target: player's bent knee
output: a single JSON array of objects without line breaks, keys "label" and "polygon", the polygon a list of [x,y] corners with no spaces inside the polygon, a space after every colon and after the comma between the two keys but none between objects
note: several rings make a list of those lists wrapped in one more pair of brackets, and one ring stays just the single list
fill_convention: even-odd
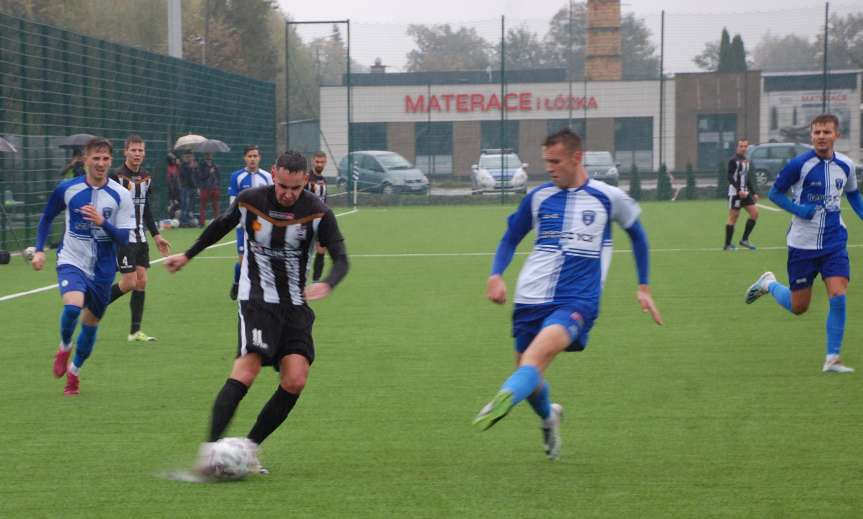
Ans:
[{"label": "player's bent knee", "polygon": [[805,313],[808,309],[808,304],[804,304],[806,305],[792,305],[791,310],[791,312],[795,315],[801,315]]},{"label": "player's bent knee", "polygon": [[307,377],[304,375],[300,376],[295,376],[288,379],[284,379],[280,381],[280,386],[287,392],[295,395],[300,394],[303,390],[306,384]]}]

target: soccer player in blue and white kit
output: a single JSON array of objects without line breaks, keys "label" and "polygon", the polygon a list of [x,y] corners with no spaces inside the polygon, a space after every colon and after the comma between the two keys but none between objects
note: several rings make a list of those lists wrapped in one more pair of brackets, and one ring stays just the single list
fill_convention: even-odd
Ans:
[{"label": "soccer player in blue and white kit", "polygon": [[533,229],[536,234],[534,247],[519,275],[514,301],[513,324],[517,369],[505,382],[493,400],[484,407],[473,421],[476,426],[487,429],[505,416],[517,404],[526,398],[540,419],[546,455],[553,460],[559,456],[561,443],[559,429],[563,408],[551,401],[549,384],[543,379],[543,373],[557,355],[564,351],[582,351],[587,345],[589,332],[598,315],[600,297],[611,254],[611,222],[615,221],[626,230],[632,243],[639,283],[637,298],[643,310],[650,313],[657,324],[662,324],[661,316],[653,301],[648,283],[649,253],[647,237],[639,221],[640,209],[636,202],[618,188],[590,179],[582,163],[583,152],[580,137],[567,128],[547,137],[543,147],[543,160],[552,180],[530,192],[508,220],[508,227],[498,247],[487,286],[487,298],[500,305],[506,302],[506,286],[501,276],[509,264],[520,241]]},{"label": "soccer player in blue and white kit", "polygon": [[[843,364],[839,356],[845,327],[847,286],[850,278],[850,267],[847,249],[847,231],[840,214],[840,203],[843,191],[855,213],[863,220],[863,197],[859,192],[853,162],[846,156],[833,150],[834,144],[839,135],[839,121],[833,114],[822,114],[813,119],[810,126],[810,137],[814,149],[795,157],[782,169],[769,193],[769,199],[793,215],[787,234],[788,256],[787,265],[790,287],[780,284],[772,272],[765,272],[747,291],[745,301],[748,305],[769,292],[779,305],[797,316],[808,311],[814,278],[820,274],[826,288],[829,300],[829,308],[826,326],[827,344],[822,372],[849,373],[854,369]],[[786,193],[790,190],[791,199]]]},{"label": "soccer player in blue and white kit", "polygon": [[[60,319],[60,345],[53,364],[53,375],[58,378],[67,375],[64,395],[79,395],[79,374],[82,366],[91,353],[96,339],[98,325],[109,302],[112,284],[117,270],[116,246],[128,244],[130,232],[134,227],[133,202],[129,191],[107,177],[112,161],[112,144],[105,139],[97,138],[89,141],[84,148],[86,174],[63,182],[54,190],[48,201],[38,227],[36,249],[32,262],[33,268],[38,271],[44,267],[45,259],[44,248],[53,219],[64,210],[66,230],[57,257],[58,282],[64,306]],[[73,360],[68,363],[72,348],[71,340],[80,315],[81,325]]]},{"label": "soccer player in blue and white kit", "polygon": [[[245,167],[232,173],[228,189],[229,204],[233,203],[239,192],[247,188],[264,186],[274,184],[271,173],[259,168],[261,157],[258,145],[249,145],[244,148],[244,157]],[[244,230],[240,227],[236,228],[236,246],[239,258],[235,264],[233,282],[229,295],[232,300],[236,300],[239,283],[245,241]]]}]

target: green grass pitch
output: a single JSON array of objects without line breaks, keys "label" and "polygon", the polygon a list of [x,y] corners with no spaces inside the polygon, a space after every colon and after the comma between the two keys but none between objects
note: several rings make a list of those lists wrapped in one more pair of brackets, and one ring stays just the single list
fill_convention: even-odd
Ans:
[{"label": "green grass pitch", "polygon": [[[784,517],[807,516],[859,517],[863,498],[863,406],[863,327],[857,317],[863,310],[863,224],[847,210],[852,271],[843,359],[859,371],[851,375],[821,374],[827,301],[819,280],[809,314],[794,318],[766,297],[749,307],[742,302],[746,288],[763,270],[772,270],[786,283],[784,237],[789,216],[764,209],[752,238],[759,251],[720,252],[727,206],[720,202],[643,203],[643,222],[650,238],[653,293],[667,325],[658,328],[640,310],[634,298],[636,282],[628,238],[617,226],[614,230],[616,249],[598,320],[587,352],[559,356],[548,372],[553,398],[564,405],[563,452],[557,463],[544,459],[537,419],[526,404],[486,433],[472,430],[471,419],[513,369],[509,328],[511,305],[497,306],[484,300],[485,278],[511,206],[370,208],[338,218],[351,256],[351,273],[329,298],[315,303],[317,356],[304,395],[285,424],[265,443],[261,458],[272,474],[227,484],[191,484],[160,479],[158,472],[190,465],[206,432],[212,400],[228,374],[235,349],[236,306],[227,298],[232,270],[233,245],[208,250],[177,275],[169,275],[160,263],[151,268],[143,330],[160,340],[150,344],[128,343],[128,297],[111,307],[101,327],[95,351],[83,370],[80,397],[62,397],[63,383],[50,376],[61,305],[56,289],[0,303],[4,342],[0,352],[0,517],[609,517]],[[275,373],[265,369],[238,409],[229,434],[244,436],[277,383]],[[18,257],[0,269],[0,296],[55,283],[52,265],[36,274]],[[176,251],[186,248],[198,233],[193,230],[166,231]],[[518,255],[506,275],[510,296],[524,255]]]}]

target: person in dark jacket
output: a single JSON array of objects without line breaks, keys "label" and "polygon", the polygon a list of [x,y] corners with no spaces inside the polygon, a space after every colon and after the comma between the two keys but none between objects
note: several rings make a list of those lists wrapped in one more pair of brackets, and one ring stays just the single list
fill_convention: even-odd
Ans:
[{"label": "person in dark jacket", "polygon": [[213,161],[211,154],[207,153],[198,168],[198,183],[200,202],[199,223],[199,227],[204,227],[206,220],[206,208],[208,201],[212,208],[213,218],[216,218],[220,213],[219,207],[220,195],[220,176],[219,169]]}]

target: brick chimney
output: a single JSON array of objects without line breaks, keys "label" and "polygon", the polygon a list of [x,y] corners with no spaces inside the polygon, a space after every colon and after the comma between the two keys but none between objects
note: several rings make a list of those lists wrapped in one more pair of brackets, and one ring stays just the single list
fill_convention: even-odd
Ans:
[{"label": "brick chimney", "polygon": [[620,35],[620,0],[587,0],[587,42],[585,71],[588,80],[622,80],[621,40]]}]

